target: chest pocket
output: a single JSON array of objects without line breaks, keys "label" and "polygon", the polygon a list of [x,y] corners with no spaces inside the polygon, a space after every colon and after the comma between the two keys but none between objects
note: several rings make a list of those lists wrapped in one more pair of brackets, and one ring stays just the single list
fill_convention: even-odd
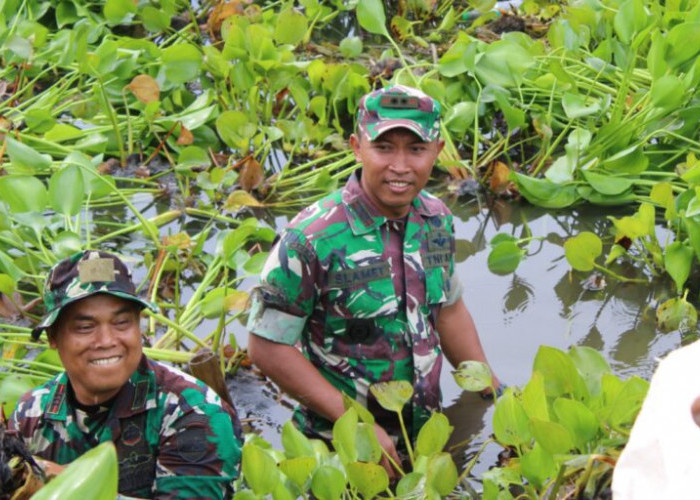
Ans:
[{"label": "chest pocket", "polygon": [[449,278],[453,263],[454,248],[453,247],[453,240],[449,232],[441,227],[428,232],[425,244],[422,249],[422,258],[426,276],[426,300],[429,305],[435,305],[446,301],[449,291],[450,282]]},{"label": "chest pocket", "polygon": [[378,258],[372,262],[343,269],[331,269],[329,273],[328,286],[324,294],[326,305],[326,313],[324,329],[326,333],[326,348],[338,355],[353,358],[372,359],[391,358],[396,349],[397,339],[389,326],[394,324],[399,307],[391,275],[389,262]]}]

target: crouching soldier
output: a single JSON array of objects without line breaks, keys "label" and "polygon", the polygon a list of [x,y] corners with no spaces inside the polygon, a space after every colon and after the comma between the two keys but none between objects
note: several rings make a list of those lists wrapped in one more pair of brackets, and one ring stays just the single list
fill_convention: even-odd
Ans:
[{"label": "crouching soldier", "polygon": [[67,464],[102,442],[111,441],[115,444],[119,462],[119,492],[124,496],[154,498],[222,498],[231,494],[231,481],[237,476],[240,459],[240,425],[235,411],[204,383],[177,370],[149,359],[143,354],[140,326],[140,310],[155,307],[137,296],[128,268],[114,255],[99,251],[84,251],[60,262],[50,271],[45,286],[44,299],[47,314],[32,333],[35,340],[46,329],[49,343],[57,351],[66,371],[22,397],[10,419],[9,428],[18,430],[32,454],[59,464]]}]

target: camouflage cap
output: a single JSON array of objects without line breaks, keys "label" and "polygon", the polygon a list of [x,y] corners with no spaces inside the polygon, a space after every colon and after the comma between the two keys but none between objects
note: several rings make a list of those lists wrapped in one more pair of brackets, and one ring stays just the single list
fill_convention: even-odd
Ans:
[{"label": "camouflage cap", "polygon": [[439,132],[440,104],[428,95],[417,89],[400,85],[392,85],[372,92],[362,97],[359,104],[357,116],[357,131],[372,142],[385,131],[397,128],[406,128],[418,135],[423,141],[430,142],[438,138]]},{"label": "camouflage cap", "polygon": [[100,293],[105,293],[135,302],[142,307],[157,311],[155,305],[137,296],[129,268],[116,256],[108,252],[87,250],[75,254],[57,263],[49,272],[44,288],[44,301],[46,313],[43,319],[32,331],[32,338],[37,341],[42,331],[53,324],[64,307],[81,299]]}]

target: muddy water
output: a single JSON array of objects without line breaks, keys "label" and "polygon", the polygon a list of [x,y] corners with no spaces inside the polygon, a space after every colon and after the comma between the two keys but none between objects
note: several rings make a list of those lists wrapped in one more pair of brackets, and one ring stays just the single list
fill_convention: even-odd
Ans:
[{"label": "muddy water", "polygon": [[[490,363],[501,380],[510,385],[524,385],[530,377],[532,364],[538,347],[543,344],[565,349],[575,345],[585,345],[596,349],[603,354],[616,374],[624,377],[634,374],[649,379],[657,359],[692,337],[678,332],[660,333],[655,328],[654,313],[656,305],[673,294],[671,280],[657,279],[654,285],[625,284],[609,279],[600,291],[587,291],[581,283],[589,276],[572,272],[565,259],[562,245],[566,238],[586,229],[608,239],[610,224],[600,210],[593,208],[562,212],[547,211],[524,205],[500,203],[489,208],[478,198],[445,199],[456,216],[456,232],[458,240],[457,270],[464,285],[464,299],[474,318]],[[470,459],[490,433],[493,405],[473,394],[463,393],[453,381],[448,364],[442,374],[443,400],[446,412],[455,428],[451,442],[452,450],[461,461]],[[290,409],[277,403],[278,395],[249,372],[239,374],[232,382],[232,390],[239,408],[254,429],[276,446],[280,446],[279,427],[291,414]],[[532,236],[544,238],[527,246],[528,254],[514,274],[501,277],[492,273],[487,268],[488,243],[495,234],[503,232],[519,237],[526,237],[528,228]],[[495,463],[500,447],[490,444],[473,470],[475,477]],[[616,273],[632,277],[640,277],[633,267],[616,266]],[[246,332],[242,329],[236,332],[240,343],[246,345]],[[625,212],[606,209],[606,215],[623,216]],[[665,229],[658,227],[659,239],[664,242]],[[277,218],[277,226],[283,226],[287,218]]]}]

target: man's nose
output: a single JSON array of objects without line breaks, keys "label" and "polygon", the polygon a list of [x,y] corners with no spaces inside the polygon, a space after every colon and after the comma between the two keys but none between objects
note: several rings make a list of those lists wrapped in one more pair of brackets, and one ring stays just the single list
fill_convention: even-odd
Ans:
[{"label": "man's nose", "polygon": [[96,330],[96,334],[93,343],[95,347],[109,347],[115,344],[116,340],[116,336],[111,325],[107,324],[99,325]]},{"label": "man's nose", "polygon": [[391,170],[397,172],[405,172],[409,170],[408,155],[402,150],[396,151],[391,160],[390,167]]}]

